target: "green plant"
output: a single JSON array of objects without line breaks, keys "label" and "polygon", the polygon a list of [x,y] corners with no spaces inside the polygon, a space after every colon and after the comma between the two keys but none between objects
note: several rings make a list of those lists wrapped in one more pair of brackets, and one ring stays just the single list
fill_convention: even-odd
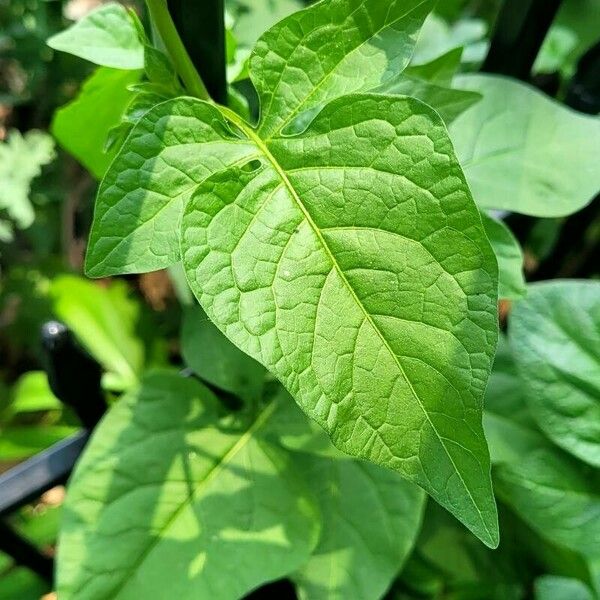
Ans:
[{"label": "green plant", "polygon": [[[599,364],[600,284],[576,280],[526,285],[521,244],[496,210],[559,220],[587,206],[599,189],[600,120],[577,113],[522,83],[498,76],[467,73],[484,54],[486,28],[482,19],[447,23],[433,11],[434,0],[324,0],[296,13],[295,1],[280,3],[283,19],[259,37],[247,61],[245,51],[257,38],[256,23],[270,20],[269,3],[232,2],[229,62],[237,84],[248,76],[257,96],[232,86],[227,107],[212,101],[162,0],[147,0],[150,29],[121,5],[105,4],[48,43],[98,66],[75,100],[57,112],[51,129],[61,145],[101,179],[85,262],[86,274],[99,279],[168,269],[185,305],[187,284],[200,304],[184,308],[180,356],[195,377],[185,378],[169,367],[159,339],[145,345],[137,330],[141,308],[119,281],[102,290],[77,278],[61,276],[48,287],[52,304],[106,369],[105,387],[121,396],[97,429],[70,483],[59,538],[57,588],[61,599],[190,598],[240,598],[267,582],[288,577],[300,598],[526,598],[530,587],[538,600],[600,595]],[[12,408],[57,409],[34,375],[25,378]],[[498,300],[515,301],[506,334],[499,333]],[[540,60],[541,69],[561,68],[574,44]],[[78,135],[90,121],[89,136]]]}]

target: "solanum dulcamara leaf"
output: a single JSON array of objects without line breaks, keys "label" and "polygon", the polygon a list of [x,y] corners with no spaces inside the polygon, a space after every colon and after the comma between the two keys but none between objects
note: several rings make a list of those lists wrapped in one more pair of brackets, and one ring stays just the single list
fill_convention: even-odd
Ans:
[{"label": "solanum dulcamara leaf", "polygon": [[384,2],[377,0],[327,0],[287,18],[260,38],[250,60],[250,74],[261,102],[261,119],[254,127],[229,109],[186,97],[168,101],[149,111],[134,129],[101,185],[87,261],[87,273],[94,276],[158,269],[182,258],[191,288],[209,317],[238,347],[268,368],[284,385],[307,414],[320,424],[340,450],[393,469],[422,487],[491,547],[498,544],[497,514],[491,486],[489,456],[482,428],[482,400],[497,340],[497,264],[443,121],[433,109],[414,98],[367,93],[407,67],[420,25],[433,4],[427,0]]}]

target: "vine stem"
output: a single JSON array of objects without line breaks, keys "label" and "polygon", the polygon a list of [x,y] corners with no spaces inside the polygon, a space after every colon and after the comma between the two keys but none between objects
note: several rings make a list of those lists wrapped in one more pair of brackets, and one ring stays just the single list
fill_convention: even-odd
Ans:
[{"label": "vine stem", "polygon": [[210,101],[210,96],[183,43],[172,19],[167,6],[167,0],[145,0],[153,23],[160,36],[178,74],[181,78],[186,89],[189,93],[203,100]]}]

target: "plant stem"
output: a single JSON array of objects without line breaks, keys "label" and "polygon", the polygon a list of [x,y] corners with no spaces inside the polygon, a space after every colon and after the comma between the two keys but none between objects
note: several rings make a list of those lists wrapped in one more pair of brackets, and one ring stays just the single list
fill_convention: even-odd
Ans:
[{"label": "plant stem", "polygon": [[195,68],[179,35],[168,10],[167,4],[166,0],[146,0],[151,19],[167,50],[176,70],[188,92],[193,95],[203,100],[211,100],[203,81]]}]

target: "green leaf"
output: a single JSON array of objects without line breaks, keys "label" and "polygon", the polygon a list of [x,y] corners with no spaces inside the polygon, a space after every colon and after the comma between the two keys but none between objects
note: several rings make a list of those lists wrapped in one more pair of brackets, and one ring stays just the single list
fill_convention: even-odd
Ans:
[{"label": "green leaf", "polygon": [[300,599],[321,600],[344,600],[348,598],[381,598],[397,575],[413,547],[421,522],[425,496],[416,486],[402,480],[398,474],[369,463],[353,460],[339,460],[304,456],[295,461],[313,484],[319,501],[324,525],[318,546],[306,564],[293,576]]},{"label": "green leaf", "polygon": [[187,365],[200,377],[209,383],[248,401],[256,401],[260,398],[263,388],[265,376],[265,369],[254,360],[242,352],[226,338],[199,307],[195,306],[188,309],[184,314],[182,329],[181,348],[183,357]]},{"label": "green leaf", "polygon": [[434,108],[447,124],[451,122],[459,115],[481,99],[481,94],[451,88],[453,75],[460,63],[461,48],[448,53],[429,63],[422,65],[410,67],[373,90],[376,93],[408,95],[417,98]]},{"label": "green leaf", "polygon": [[12,413],[17,413],[32,412],[54,410],[61,410],[63,406],[50,389],[46,373],[42,371],[32,371],[21,376],[15,386],[10,409]]},{"label": "green leaf", "polygon": [[273,27],[259,39],[250,60],[250,76],[257,90],[262,108],[258,132],[263,139],[274,137],[290,129],[302,128],[328,101],[350,93],[370,90],[384,83],[407,66],[413,51],[419,31],[425,18],[434,6],[434,0],[392,0],[386,3],[379,0],[331,0],[291,15]]},{"label": "green leaf", "polygon": [[217,417],[217,400],[202,384],[169,372],[157,372],[146,377],[140,390],[119,400],[96,430],[70,482],[59,546],[57,579],[58,595],[62,600],[91,598],[96,599],[178,598],[182,600],[204,598],[239,598],[261,583],[285,576],[305,563],[318,540],[319,522],[317,509],[287,453],[263,438],[275,404],[266,407],[253,422]]},{"label": "green leaf", "polygon": [[56,111],[51,127],[52,132],[60,145],[84,165],[95,177],[100,178],[104,175],[116,152],[105,152],[105,145],[111,129],[119,124],[122,116],[134,95],[127,87],[140,79],[140,71],[125,71],[106,68],[99,68],[84,83],[80,93],[76,99]]},{"label": "green leaf", "polygon": [[113,377],[114,387],[121,390],[135,384],[144,362],[144,350],[142,342],[135,334],[139,311],[135,302],[129,298],[128,288],[123,281],[113,282],[105,288],[75,276],[58,276],[52,283],[51,292],[55,312],[73,331],[79,340]]},{"label": "green leaf", "polygon": [[[299,136],[283,135],[282,130],[297,116],[348,90],[379,83],[408,60],[418,25],[430,3],[394,2],[383,9],[381,4],[365,0],[350,14],[347,0],[332,0],[292,16],[262,38],[250,66],[264,105],[258,131],[228,109],[185,98],[167,102],[148,112],[137,125],[102,184],[87,260],[88,273],[95,276],[157,268],[180,258],[177,225],[184,204],[181,247],[190,285],[210,318],[238,347],[274,372],[308,415],[326,429],[340,450],[394,469],[424,488],[491,546],[497,544],[497,520],[489,473],[489,458],[481,423],[481,402],[497,338],[497,265],[443,123],[434,110],[412,98],[356,94],[332,100]],[[297,68],[312,69],[323,62],[312,93]],[[331,41],[341,39],[347,60]],[[373,44],[388,49],[387,60]],[[365,22],[367,7],[374,17]],[[306,45],[298,45],[303,31]],[[280,84],[271,69],[281,74]]]},{"label": "green leaf", "polygon": [[576,579],[549,575],[545,575],[535,580],[535,600],[593,600],[593,595],[589,588],[582,582]]},{"label": "green leaf", "polygon": [[498,262],[499,276],[499,298],[516,299],[523,297],[527,290],[523,270],[524,259],[522,250],[518,242],[508,227],[503,223],[482,212],[482,219],[486,234],[492,246]]},{"label": "green leaf", "polygon": [[600,171],[597,167],[597,157],[600,153],[600,120],[595,117],[581,114],[562,106],[528,85],[502,77],[487,75],[464,75],[457,78],[456,86],[483,94],[483,100],[458,117],[450,127],[451,137],[476,201],[483,208],[504,209],[523,214],[545,217],[563,216],[577,211],[590,202],[600,188]]},{"label": "green leaf", "polygon": [[[42,131],[32,130],[23,135],[17,130],[11,130],[6,141],[0,142],[0,211],[5,211],[20,230],[30,227],[33,223],[35,216],[34,208],[29,197],[32,180],[41,174],[43,166],[51,162],[55,156],[54,145],[50,136]],[[12,229],[6,221],[4,222],[5,238],[11,235]]]},{"label": "green leaf", "polygon": [[519,461],[504,463],[495,468],[495,489],[500,499],[513,508],[523,520],[543,537],[556,544],[591,557],[598,556],[600,552],[600,480],[597,472],[584,468],[582,464],[554,449],[546,447],[537,449],[521,456]]},{"label": "green leaf", "polygon": [[557,444],[580,459],[596,467],[600,466],[600,283],[585,281],[558,281],[530,286],[527,299],[517,304],[512,314],[510,324],[510,338],[520,375],[528,390],[527,401],[532,415],[541,429]]},{"label": "green leaf", "polygon": [[144,52],[143,45],[139,38],[137,29],[129,13],[122,5],[115,3],[109,3],[101,6],[88,14],[65,30],[53,36],[47,40],[48,45],[53,49],[69,53],[87,60],[101,66],[130,70],[141,69],[144,65]]},{"label": "green leaf", "polygon": [[519,377],[509,345],[504,336],[501,336],[485,396],[484,428],[490,451],[492,464],[519,461],[523,455],[538,448],[547,446],[547,442],[536,426],[527,407],[522,381]]},{"label": "green leaf", "polygon": [[[269,368],[284,383],[305,411],[328,431],[339,449],[396,469],[426,489],[490,543],[494,543],[495,509],[489,488],[487,453],[480,423],[480,403],[496,339],[495,262],[440,119],[431,109],[413,99],[354,95],[329,104],[301,137],[273,141],[267,146],[248,126],[238,123],[263,156],[261,167],[251,173],[235,167],[214,175],[199,186],[184,214],[182,248],[190,285],[210,318],[241,348]],[[429,210],[430,220],[414,220],[421,205]],[[368,189],[369,208],[363,208]],[[432,190],[425,182],[438,181]],[[457,429],[456,420],[469,426]],[[320,202],[327,191],[327,205]]]}]

